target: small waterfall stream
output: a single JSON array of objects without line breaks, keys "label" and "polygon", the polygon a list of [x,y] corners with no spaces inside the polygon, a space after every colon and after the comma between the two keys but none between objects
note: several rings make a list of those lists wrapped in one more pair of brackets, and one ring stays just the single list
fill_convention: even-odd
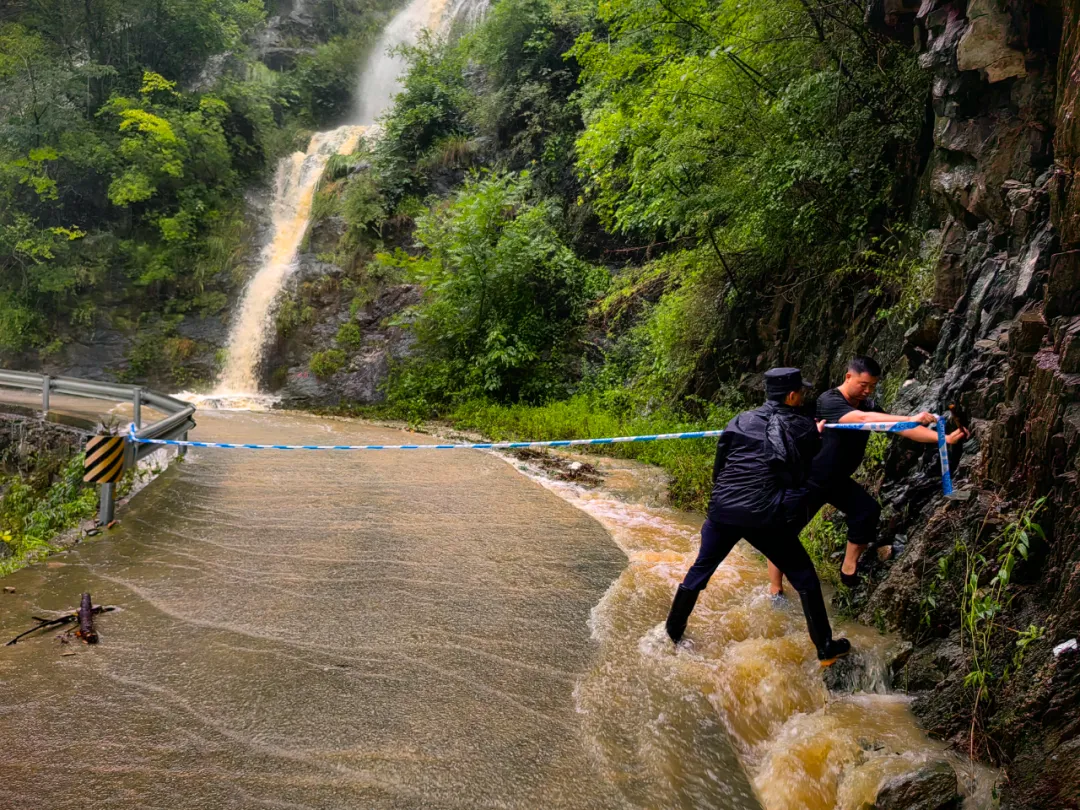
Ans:
[{"label": "small waterfall stream", "polygon": [[283,159],[277,168],[272,207],[273,236],[263,251],[259,269],[248,284],[230,333],[227,360],[215,394],[231,396],[256,393],[258,389],[258,368],[270,329],[273,304],[285,281],[296,265],[297,252],[307,229],[314,195],[327,161],[333,154],[347,154],[354,151],[365,126],[344,126],[331,131],[315,133],[306,153],[296,152]]},{"label": "small waterfall stream", "polygon": [[360,75],[351,123],[313,135],[306,152],[296,152],[282,159],[277,169],[272,204],[272,236],[262,253],[259,269],[248,283],[233,321],[227,346],[227,359],[211,399],[216,405],[231,404],[248,407],[259,402],[259,368],[270,333],[275,302],[297,263],[297,254],[308,227],[313,199],[327,162],[334,154],[351,154],[363,135],[391,104],[400,87],[400,80],[406,66],[403,56],[393,51],[398,46],[415,43],[423,29],[443,30],[456,19],[473,20],[483,11],[484,0],[456,0],[448,14],[444,0],[413,0],[391,20],[373,48]]}]

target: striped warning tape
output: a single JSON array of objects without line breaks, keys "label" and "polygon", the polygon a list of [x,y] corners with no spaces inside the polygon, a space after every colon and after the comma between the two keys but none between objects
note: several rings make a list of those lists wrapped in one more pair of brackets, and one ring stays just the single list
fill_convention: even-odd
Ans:
[{"label": "striped warning tape", "polygon": [[91,437],[87,441],[85,449],[84,468],[84,482],[100,484],[111,483],[119,480],[123,472],[125,436],[108,436],[100,435]]},{"label": "striped warning tape", "polygon": [[[514,442],[497,442],[450,444],[371,445],[298,445],[204,442],[185,440],[147,439],[136,436],[135,425],[130,424],[129,435],[131,442],[166,446],[258,450],[359,451],[484,449],[491,450],[588,446],[719,437],[724,430],[714,430],[591,439]],[[893,423],[832,423],[824,425],[827,429],[850,430],[893,433],[906,431],[921,426],[915,421],[905,421]],[[937,420],[938,447],[941,466],[943,491],[946,496],[953,494],[945,430],[945,417],[939,416]]]},{"label": "striped warning tape", "polygon": [[[586,439],[512,442],[497,442],[450,444],[357,445],[300,445],[204,442],[185,440],[147,439],[136,437],[133,425],[130,430],[130,439],[137,443],[187,447],[260,450],[320,450],[343,451],[370,450],[422,450],[550,448],[648,442],[670,440],[711,438],[720,436],[724,430],[714,430],[618,437]],[[892,423],[840,424],[826,424],[826,428],[883,432],[899,432],[920,426],[915,421]]]}]

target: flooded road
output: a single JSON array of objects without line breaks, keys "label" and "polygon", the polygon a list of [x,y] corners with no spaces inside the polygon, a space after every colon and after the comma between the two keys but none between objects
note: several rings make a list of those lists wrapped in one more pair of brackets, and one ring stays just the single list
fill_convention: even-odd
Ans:
[{"label": "flooded road", "polygon": [[[596,662],[577,687],[578,704],[585,718],[586,734],[596,745],[609,775],[633,772],[641,779],[629,792],[640,807],[696,807],[747,806],[753,801],[770,810],[865,810],[888,779],[946,761],[956,773],[965,810],[990,810],[996,773],[952,754],[944,743],[928,739],[910,712],[908,697],[890,691],[889,666],[903,642],[859,624],[833,621],[838,634],[851,638],[854,650],[837,692],[826,688],[795,593],[778,603],[768,597],[764,558],[742,542],[714,574],[687,627],[688,644],[675,651],[661,625],[676,587],[696,556],[701,517],[665,508],[665,482],[659,470],[631,462],[592,458],[604,474],[604,486],[594,490],[544,477],[526,465],[518,465],[541,484],[602,523],[630,561],[593,612],[590,624],[601,649]],[[743,772],[734,780],[728,761],[732,749]],[[747,776],[753,789],[742,787]]]},{"label": "flooded road", "polygon": [[[17,592],[0,595],[0,639],[28,628],[31,614],[76,605],[81,590],[121,609],[100,619],[101,644],[61,657],[61,644],[49,633],[0,650],[0,808],[181,808],[628,807],[620,786],[602,774],[574,701],[574,687],[598,653],[588,627],[590,612],[627,562],[599,524],[487,453],[282,453],[197,450],[138,495],[112,534],[3,580]],[[272,414],[202,412],[197,439],[335,443],[388,442],[402,434],[349,422]]]},{"label": "flooded road", "polygon": [[[627,462],[600,460],[606,483],[596,491],[546,478],[517,461],[478,451],[286,452],[194,449],[131,502],[114,532],[4,579],[17,593],[0,595],[0,641],[28,628],[31,615],[73,607],[83,590],[120,609],[99,619],[100,645],[65,647],[49,633],[0,650],[0,808],[719,808],[723,810],[862,810],[889,777],[948,760],[962,777],[969,810],[988,808],[993,775],[963,763],[920,732],[902,696],[888,693],[887,665],[899,642],[866,627],[842,626],[862,658],[861,677],[846,694],[826,690],[796,602],[776,605],[766,597],[764,561],[742,543],[717,572],[687,627],[692,647],[675,651],[661,627],[674,587],[695,555],[700,518],[665,508],[659,471]],[[382,427],[292,414],[200,411],[197,440],[345,444],[432,441]]]}]

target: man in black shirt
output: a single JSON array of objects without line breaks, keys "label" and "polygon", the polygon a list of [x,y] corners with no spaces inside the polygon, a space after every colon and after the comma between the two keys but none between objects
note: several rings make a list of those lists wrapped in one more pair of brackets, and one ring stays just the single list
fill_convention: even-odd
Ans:
[{"label": "man in black shirt", "polygon": [[771,369],[765,376],[768,401],[758,409],[741,413],[729,422],[718,442],[714,473],[714,484],[697,559],[678,588],[666,622],[667,634],[678,644],[699,594],[706,586],[713,573],[739,540],[744,538],[782,571],[800,594],[809,632],[821,662],[828,665],[851,649],[847,639],[833,639],[819,581],[810,558],[798,538],[811,463],[819,448],[821,425],[798,412],[806,386],[798,369]]},{"label": "man in black shirt", "polygon": [[[823,432],[822,448],[813,461],[808,496],[805,500],[805,523],[809,523],[824,504],[828,503],[845,514],[848,527],[848,542],[840,576],[843,584],[852,588],[858,585],[857,563],[861,554],[877,536],[881,509],[875,498],[851,478],[863,460],[870,435],[870,431],[828,429]],[[921,426],[902,431],[899,435],[923,443],[937,443],[937,431],[929,427],[937,421],[931,413],[923,412],[913,417],[880,413],[873,396],[882,373],[880,366],[873,358],[855,357],[849,364],[843,384],[821,395],[817,402],[817,418],[830,423],[854,424],[911,421],[920,422]],[[782,593],[782,576],[778,568],[769,565],[770,591],[774,596]],[[952,445],[966,438],[968,432],[960,428],[947,436],[947,442]]]}]

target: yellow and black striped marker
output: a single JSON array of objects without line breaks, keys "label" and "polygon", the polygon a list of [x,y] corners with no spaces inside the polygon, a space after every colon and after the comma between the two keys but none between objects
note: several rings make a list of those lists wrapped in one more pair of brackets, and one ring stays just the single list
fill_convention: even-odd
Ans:
[{"label": "yellow and black striped marker", "polygon": [[84,471],[84,482],[88,483],[103,484],[117,482],[121,477],[124,465],[124,452],[125,438],[121,436],[102,436],[91,436],[87,441],[85,452]]}]

